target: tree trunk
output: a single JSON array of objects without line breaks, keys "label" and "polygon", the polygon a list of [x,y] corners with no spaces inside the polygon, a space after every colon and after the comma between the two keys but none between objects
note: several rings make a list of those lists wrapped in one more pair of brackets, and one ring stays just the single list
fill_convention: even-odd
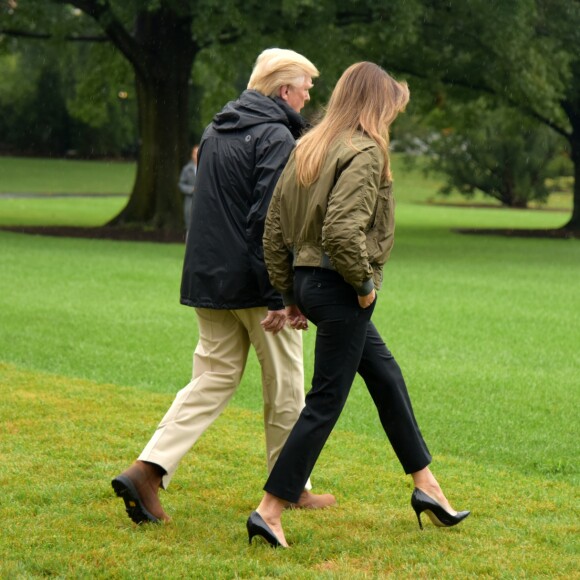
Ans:
[{"label": "tree trunk", "polygon": [[569,139],[571,150],[571,156],[574,168],[574,179],[573,202],[573,206],[572,215],[569,221],[565,224],[564,229],[576,231],[580,231],[580,127],[573,126],[572,133]]},{"label": "tree trunk", "polygon": [[573,66],[573,77],[568,90],[568,98],[564,100],[561,104],[570,122],[571,130],[567,135],[571,151],[571,158],[574,168],[574,176],[573,205],[571,218],[563,227],[563,229],[578,232],[580,231],[580,58]]},{"label": "tree trunk", "polygon": [[135,68],[138,111],[139,147],[136,179],[127,205],[110,223],[110,225],[146,225],[159,229],[183,229],[182,197],[177,185],[181,168],[189,157],[190,145],[188,141],[188,92],[192,66],[197,49],[191,37],[191,18],[179,18],[169,10],[160,9],[153,12],[139,13],[136,24],[136,40],[143,49],[143,66]]}]

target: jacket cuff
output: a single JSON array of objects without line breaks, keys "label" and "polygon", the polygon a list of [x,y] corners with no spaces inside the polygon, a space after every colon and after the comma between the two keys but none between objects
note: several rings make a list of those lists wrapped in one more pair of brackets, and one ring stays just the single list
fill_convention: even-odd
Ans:
[{"label": "jacket cuff", "polygon": [[357,295],[361,296],[365,296],[371,293],[372,291],[375,287],[374,282],[372,278],[371,278],[364,282],[362,286],[358,288],[355,288]]},{"label": "jacket cuff", "polygon": [[273,311],[282,310],[285,308],[285,304],[278,298],[279,299],[272,299],[268,300],[267,304],[267,308],[269,311]]},{"label": "jacket cuff", "polygon": [[296,303],[296,301],[295,296],[293,291],[287,291],[289,292],[282,293],[282,298],[285,306],[289,306],[297,304]]}]

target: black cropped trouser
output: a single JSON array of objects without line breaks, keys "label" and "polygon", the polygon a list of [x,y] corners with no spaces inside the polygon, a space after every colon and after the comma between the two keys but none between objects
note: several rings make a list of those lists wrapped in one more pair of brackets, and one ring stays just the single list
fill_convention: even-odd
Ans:
[{"label": "black cropped trouser", "polygon": [[306,397],[306,403],[263,489],[282,499],[292,502],[297,501],[326,442],[342,411],[357,372],[361,375],[377,408],[382,426],[406,474],[425,468],[432,459],[417,424],[401,370],[370,319],[376,303],[365,309],[360,308],[355,290],[337,272],[319,268],[296,268],[294,288],[298,306],[316,328],[315,357],[312,387]]}]

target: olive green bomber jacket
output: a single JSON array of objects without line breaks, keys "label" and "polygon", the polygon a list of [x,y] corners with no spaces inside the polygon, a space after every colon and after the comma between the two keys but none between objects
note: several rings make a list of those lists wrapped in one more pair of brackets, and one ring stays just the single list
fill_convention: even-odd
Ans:
[{"label": "olive green bomber jacket", "polygon": [[384,161],[382,153],[374,141],[361,133],[353,135],[352,147],[344,137],[331,145],[316,182],[306,188],[298,185],[296,180],[294,153],[290,158],[276,186],[268,212],[263,240],[264,256],[272,285],[282,294],[286,305],[294,303],[293,290],[294,267],[307,266],[335,269],[362,296],[370,293],[373,288],[380,289],[382,282],[382,269],[390,254],[394,240],[394,204],[391,183],[384,180]]}]

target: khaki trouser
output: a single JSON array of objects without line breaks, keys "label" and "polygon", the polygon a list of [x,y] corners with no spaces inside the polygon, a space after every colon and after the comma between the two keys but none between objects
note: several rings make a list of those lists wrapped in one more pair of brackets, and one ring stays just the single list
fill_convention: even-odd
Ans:
[{"label": "khaki trouser", "polygon": [[268,473],[272,469],[281,450],[304,405],[304,385],[301,332],[286,327],[276,335],[264,331],[260,324],[267,314],[265,307],[236,310],[220,310],[196,308],[199,330],[199,341],[194,353],[192,381],[180,391],[138,459],[160,465],[167,473],[163,479],[163,488],[167,487],[181,460],[204,432],[221,413],[233,395],[241,380],[251,344],[254,348],[261,366]]}]

